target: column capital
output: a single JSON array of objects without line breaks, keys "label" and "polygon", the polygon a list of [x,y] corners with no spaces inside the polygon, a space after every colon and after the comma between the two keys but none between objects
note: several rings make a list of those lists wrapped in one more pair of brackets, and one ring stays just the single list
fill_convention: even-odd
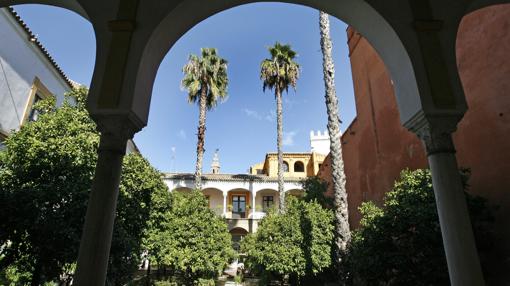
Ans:
[{"label": "column capital", "polygon": [[123,114],[117,114],[113,115],[94,115],[93,118],[97,125],[97,130],[103,134],[110,134],[113,136],[118,137],[125,140],[132,139],[135,133],[141,130],[141,127],[134,123],[132,119],[128,116]]},{"label": "column capital", "polygon": [[95,115],[93,118],[97,125],[97,129],[101,134],[101,138],[100,142],[99,151],[112,151],[124,154],[126,149],[126,144],[127,140],[132,139],[135,133],[142,128],[138,128],[128,116],[122,115]]},{"label": "column capital", "polygon": [[416,134],[424,143],[428,156],[437,153],[455,153],[455,149],[451,134],[456,131],[457,125],[461,118],[461,116],[449,114],[445,115],[439,115],[427,116],[423,112],[416,115],[404,126]]}]

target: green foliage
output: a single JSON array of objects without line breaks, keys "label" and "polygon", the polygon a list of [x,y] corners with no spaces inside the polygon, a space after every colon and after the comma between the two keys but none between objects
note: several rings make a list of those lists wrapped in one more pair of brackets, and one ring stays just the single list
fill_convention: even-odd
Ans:
[{"label": "green foliage", "polygon": [[228,78],[227,73],[227,61],[217,55],[217,50],[213,48],[201,48],[201,57],[194,55],[190,55],[188,62],[183,68],[184,77],[181,83],[182,87],[188,91],[188,100],[191,104],[199,101],[202,92],[205,88],[206,96],[206,107],[209,109],[215,107],[219,100],[224,100],[227,95]]},{"label": "green foliage", "polygon": [[66,263],[71,263],[76,259],[88,194],[97,156],[96,151],[99,138],[94,124],[84,109],[74,108],[69,97],[58,110],[51,107],[54,102],[45,101],[39,105],[41,113],[37,121],[26,124],[18,132],[14,132],[5,142],[7,148],[0,152],[0,218],[0,244],[6,246],[0,251],[3,256],[1,270],[7,265],[15,264],[20,273],[31,272],[34,280],[50,280],[58,277]]},{"label": "green foliage", "polygon": [[231,244],[231,238],[226,223],[211,210],[204,195],[197,190],[190,193],[173,192],[171,196],[171,209],[168,214],[168,218],[162,225],[162,231],[153,242],[158,248],[161,258],[160,263],[168,266],[184,279],[185,283],[192,283],[200,278],[216,278],[226,265],[229,260],[235,256]]},{"label": "green foliage", "polygon": [[142,240],[148,228],[149,220],[155,216],[161,216],[159,208],[161,201],[167,198],[169,193],[167,187],[161,179],[161,174],[149,164],[149,162],[138,154],[134,153],[127,155],[124,159],[117,208],[117,214],[114,227],[114,231],[110,253],[108,280],[111,284],[118,285],[122,285],[131,280],[141,261],[141,254],[144,250]]},{"label": "green foliage", "polygon": [[271,58],[263,60],[261,64],[261,69],[260,78],[263,82],[263,91],[267,88],[271,89],[276,89],[280,92],[284,91],[288,91],[289,86],[295,88],[299,77],[299,65],[294,60],[297,55],[297,53],[291,49],[291,45],[283,45],[277,42],[276,42],[274,46],[268,48],[271,55]]},{"label": "green foliage", "polygon": [[[346,266],[350,271],[352,282],[356,284],[369,285],[448,285],[449,281],[435,201],[430,170],[419,170],[413,171],[403,170],[392,191],[386,194],[383,208],[378,207],[372,202],[363,203],[360,209],[362,216],[360,229],[354,232],[349,250]],[[468,198],[468,203],[472,216],[475,233],[484,229],[476,226],[480,224],[484,225],[492,219],[485,202],[479,198]]]},{"label": "green foliage", "polygon": [[287,275],[300,278],[306,275],[315,276],[320,273],[331,264],[331,245],[333,237],[333,216],[331,211],[323,208],[315,201],[307,202],[288,196],[285,213],[271,212],[262,220],[256,233],[248,235],[243,241],[241,245],[242,252],[248,255],[246,265],[253,271],[261,270],[270,272],[282,278]]},{"label": "green foliage", "polygon": [[324,181],[320,178],[316,176],[311,176],[313,177],[308,177],[301,182],[304,191],[304,195],[303,199],[308,202],[315,201],[320,204],[323,208],[332,209],[333,207],[333,200],[331,196],[327,196],[326,193],[328,190],[328,183]]},{"label": "green foliage", "polygon": [[[35,107],[41,112],[37,121],[27,123],[6,140],[6,149],[0,152],[0,240],[0,278],[17,285],[26,285],[31,279],[33,284],[41,284],[45,281],[57,281],[61,274],[73,273],[91,184],[95,168],[99,138],[95,123],[90,118],[85,108],[86,88],[79,88],[66,95],[66,100],[60,108],[54,108],[54,100],[42,101]],[[119,284],[125,281],[137,267],[141,250],[142,236],[151,215],[156,218],[158,214],[148,214],[155,209],[150,206],[161,204],[160,199],[167,194],[166,187],[162,181],[159,173],[151,167],[147,161],[136,153],[125,157],[120,188],[120,192],[109,267],[108,279],[111,284]]]},{"label": "green foliage", "polygon": [[153,284],[156,286],[177,286],[179,285],[175,282],[169,281],[157,281]]}]

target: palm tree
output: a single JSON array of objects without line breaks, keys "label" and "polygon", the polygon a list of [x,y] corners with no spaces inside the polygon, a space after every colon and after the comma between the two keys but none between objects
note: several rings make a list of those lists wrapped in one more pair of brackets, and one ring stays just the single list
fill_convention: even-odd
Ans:
[{"label": "palm tree", "polygon": [[297,81],[299,77],[299,65],[294,60],[297,54],[291,49],[290,45],[283,45],[277,42],[273,47],[268,47],[272,58],[263,60],[261,64],[261,71],[260,78],[263,82],[263,92],[268,88],[275,91],[275,95],[277,106],[277,140],[278,162],[278,189],[280,196],[280,201],[279,208],[281,212],[284,208],[284,195],[283,162],[282,139],[283,128],[282,123],[282,91],[288,91],[289,86],[291,86],[295,89]]},{"label": "palm tree", "polygon": [[341,137],[340,130],[340,121],[338,113],[338,102],[336,94],[334,79],[334,66],[332,56],[332,43],[330,38],[329,15],[321,11],[320,14],[320,29],[321,41],[320,41],[323,58],[323,68],[325,87],[325,100],[327,108],[328,120],[328,130],[330,138],[330,153],[332,164],[332,173],[334,193],[335,233],[335,250],[336,266],[339,266],[346,249],[348,241],[350,240],[350,231],[348,219],[348,209],[347,194],[345,186],[346,180],[342,155]]},{"label": "palm tree", "polygon": [[218,101],[226,99],[227,93],[228,80],[227,71],[227,61],[217,55],[217,50],[213,48],[201,48],[201,58],[193,54],[189,56],[189,60],[183,68],[184,77],[181,83],[182,87],[187,90],[189,103],[197,103],[199,107],[199,122],[197,136],[197,155],[195,177],[195,189],[201,190],[202,163],[204,150],[206,117],[206,110],[210,110],[217,105]]}]

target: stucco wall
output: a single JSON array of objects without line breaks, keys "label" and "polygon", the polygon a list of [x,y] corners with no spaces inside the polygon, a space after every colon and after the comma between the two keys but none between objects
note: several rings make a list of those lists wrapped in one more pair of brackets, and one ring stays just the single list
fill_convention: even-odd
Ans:
[{"label": "stucco wall", "polygon": [[0,117],[0,129],[5,133],[18,129],[25,113],[32,85],[37,76],[42,83],[57,99],[57,105],[63,101],[63,94],[70,89],[62,77],[48,60],[35,45],[28,38],[27,34],[6,9],[0,9]]},{"label": "stucco wall", "polygon": [[[487,278],[489,285],[509,285],[505,268],[510,269],[510,230],[508,223],[510,210],[510,124],[510,5],[499,5],[477,11],[465,17],[462,21],[457,40],[457,56],[459,71],[469,109],[460,123],[454,137],[459,165],[471,168],[470,192],[480,195],[488,199],[492,206],[498,206],[495,223],[496,239],[494,247],[490,252],[482,255],[482,262],[489,274]],[[343,135],[343,153],[349,199],[350,222],[353,228],[358,227],[360,216],[357,209],[362,201],[372,200],[381,204],[384,193],[390,190],[401,169],[427,167],[427,162],[423,146],[416,136],[401,127],[390,77],[383,63],[369,43],[349,27],[348,34],[352,72],[356,101],[357,117]],[[321,177],[331,182],[331,165],[329,155],[320,172]]]}]

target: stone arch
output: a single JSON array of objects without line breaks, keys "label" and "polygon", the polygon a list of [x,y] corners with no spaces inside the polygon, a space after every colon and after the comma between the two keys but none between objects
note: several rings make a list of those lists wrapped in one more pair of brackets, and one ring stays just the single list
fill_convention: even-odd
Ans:
[{"label": "stone arch", "polygon": [[283,163],[283,171],[286,172],[290,172],[290,167],[288,162],[284,160]]},{"label": "stone arch", "polygon": [[[324,11],[354,27],[369,40],[380,55],[389,70],[394,82],[395,92],[402,122],[410,120],[421,108],[420,92],[419,92],[413,64],[401,38],[383,16],[367,3],[363,1],[351,0],[340,1],[294,0],[292,1],[277,1],[287,3],[298,4]],[[147,120],[150,99],[154,82],[159,65],[165,56],[178,39],[194,26],[203,20],[217,13],[240,5],[261,2],[256,0],[212,1],[205,2],[198,0],[187,0],[182,2],[168,13],[153,31],[144,48],[136,74],[136,79],[133,92],[142,120]]]},{"label": "stone arch", "polygon": [[256,212],[266,212],[272,207],[278,207],[279,203],[279,194],[277,189],[268,188],[264,188],[257,191],[255,200],[256,200],[255,204]]},{"label": "stone arch", "polygon": [[223,213],[223,194],[222,190],[215,188],[211,187],[210,187],[202,189],[202,191],[204,195],[208,200],[209,208],[214,211],[217,215],[222,215]]},{"label": "stone arch", "polygon": [[236,251],[240,251],[240,243],[249,232],[250,231],[242,227],[234,227],[229,231],[231,235],[232,239],[232,246]]},{"label": "stone arch", "polygon": [[303,162],[298,160],[294,164],[294,172],[305,172],[304,162],[303,164]]},{"label": "stone arch", "polygon": [[87,2],[82,0],[81,1],[77,0],[0,0],[0,8],[11,6],[27,4],[38,4],[58,7],[73,11],[81,16],[89,21],[90,19],[89,15],[80,2]]}]

